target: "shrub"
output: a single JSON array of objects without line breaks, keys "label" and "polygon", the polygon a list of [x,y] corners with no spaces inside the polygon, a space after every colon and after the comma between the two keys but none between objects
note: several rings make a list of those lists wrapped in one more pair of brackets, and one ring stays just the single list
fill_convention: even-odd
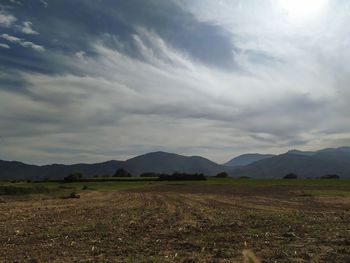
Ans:
[{"label": "shrub", "polygon": [[72,192],[69,196],[69,198],[79,199],[80,197],[80,195],[75,192]]},{"label": "shrub", "polygon": [[175,172],[171,175],[165,174],[160,174],[159,176],[159,180],[195,180],[206,180],[207,178],[202,174],[191,174]]},{"label": "shrub", "polygon": [[69,186],[61,185],[59,186],[58,187],[58,188],[63,189],[75,189],[75,187]]},{"label": "shrub", "polygon": [[70,182],[75,181],[79,181],[79,179],[81,179],[83,177],[82,173],[76,172],[78,173],[72,173],[65,177],[64,176],[64,181],[68,181]]},{"label": "shrub", "polygon": [[227,178],[229,176],[228,173],[224,172],[222,172],[218,174],[214,177],[221,178]]},{"label": "shrub", "polygon": [[293,173],[290,173],[286,175],[282,178],[285,179],[296,179],[299,177],[297,175]]},{"label": "shrub", "polygon": [[19,180],[11,180],[11,183],[19,183],[21,181]]},{"label": "shrub", "polygon": [[121,168],[117,170],[113,176],[114,177],[132,177],[132,176],[129,172],[122,168]]},{"label": "shrub", "polygon": [[330,174],[332,175],[325,175],[320,178],[322,179],[340,179],[340,176],[339,176],[335,174]]},{"label": "shrub", "polygon": [[147,172],[143,173],[139,176],[142,177],[158,177],[158,174],[157,174],[153,172]]}]

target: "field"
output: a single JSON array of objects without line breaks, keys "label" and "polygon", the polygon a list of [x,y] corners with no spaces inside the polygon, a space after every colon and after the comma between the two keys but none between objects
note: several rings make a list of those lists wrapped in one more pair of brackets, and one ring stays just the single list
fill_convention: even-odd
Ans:
[{"label": "field", "polygon": [[[350,180],[257,180],[235,179],[211,179],[206,181],[157,182],[153,181],[80,182],[63,184],[57,183],[0,183],[0,187],[10,185],[21,188],[33,188],[39,186],[49,190],[42,193],[0,196],[0,262],[208,262],[244,262],[242,252],[246,249],[252,250],[262,262],[350,262]],[[79,199],[61,198],[74,191],[80,195]]]}]

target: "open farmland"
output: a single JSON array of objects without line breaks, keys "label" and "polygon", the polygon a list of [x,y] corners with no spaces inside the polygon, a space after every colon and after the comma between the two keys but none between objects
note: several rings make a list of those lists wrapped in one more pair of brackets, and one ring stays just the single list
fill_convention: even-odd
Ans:
[{"label": "open farmland", "polygon": [[[212,179],[201,182],[112,182],[90,183],[88,189],[83,191],[79,183],[65,184],[59,188],[59,184],[49,183],[37,184],[52,189],[61,189],[63,194],[74,189],[81,195],[80,199],[62,199],[55,190],[53,195],[44,194],[25,196],[4,196],[0,205],[0,262],[243,262],[242,250],[251,249],[264,262],[350,262],[350,182],[345,180],[256,180]],[[24,187],[32,187],[36,184],[18,183]]]}]

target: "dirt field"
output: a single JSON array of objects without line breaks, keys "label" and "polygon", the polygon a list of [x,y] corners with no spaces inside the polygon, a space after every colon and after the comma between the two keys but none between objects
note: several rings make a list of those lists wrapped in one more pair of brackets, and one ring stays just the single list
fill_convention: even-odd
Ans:
[{"label": "dirt field", "polygon": [[262,262],[350,262],[350,197],[314,197],[307,194],[314,187],[272,186],[257,187],[178,185],[163,185],[131,190],[114,192],[82,191],[80,199],[57,199],[0,202],[0,262],[243,262],[242,250],[246,248],[253,250]]}]

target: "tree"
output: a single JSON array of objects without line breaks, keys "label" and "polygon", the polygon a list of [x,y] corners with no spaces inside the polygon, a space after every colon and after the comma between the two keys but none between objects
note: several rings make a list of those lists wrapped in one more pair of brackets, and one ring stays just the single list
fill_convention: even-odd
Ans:
[{"label": "tree", "polygon": [[68,176],[64,177],[64,181],[77,181],[83,177],[83,174],[79,172],[75,172],[77,173],[70,173]]},{"label": "tree", "polygon": [[132,176],[129,172],[122,168],[119,168],[115,173],[113,177],[130,177]]},{"label": "tree", "polygon": [[165,180],[170,181],[174,181],[179,180],[177,181],[188,180],[207,180],[207,178],[202,174],[192,174],[176,172],[171,175],[165,174],[160,174],[159,176],[159,180],[163,181]]},{"label": "tree", "polygon": [[329,175],[325,175],[320,178],[323,179],[338,179],[341,177],[335,174],[331,174]]},{"label": "tree", "polygon": [[285,179],[296,179],[299,177],[297,175],[293,173],[290,173],[286,175],[282,178]]},{"label": "tree", "polygon": [[142,177],[158,177],[158,175],[156,173],[152,172],[147,172],[143,173],[139,176]]},{"label": "tree", "polygon": [[229,176],[228,173],[224,172],[222,172],[218,174],[214,177],[221,178],[227,178]]}]

